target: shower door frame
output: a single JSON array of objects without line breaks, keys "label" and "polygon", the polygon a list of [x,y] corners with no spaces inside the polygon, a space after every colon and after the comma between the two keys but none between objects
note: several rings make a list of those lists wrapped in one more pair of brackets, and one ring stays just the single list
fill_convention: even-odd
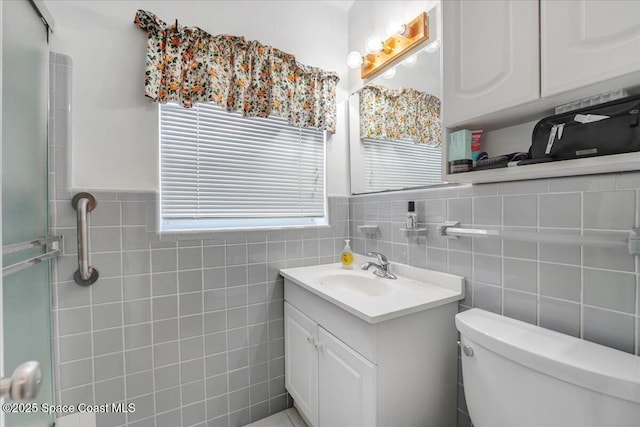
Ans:
[{"label": "shower door frame", "polygon": [[[3,282],[3,275],[0,274],[0,378],[6,377],[5,366],[5,355],[4,326],[3,297],[4,293]],[[0,188],[2,188],[2,179],[3,139],[2,135],[3,123],[2,119],[3,115],[2,99],[3,91],[3,32],[0,27]],[[39,16],[43,23],[47,32],[47,41],[53,31],[54,23],[53,17],[49,12],[42,0],[23,0],[28,2]],[[2,197],[0,197],[0,241],[3,241],[2,218]],[[0,23],[3,22],[4,10],[4,1],[0,0]],[[6,424],[4,411],[0,411],[0,427],[5,427]],[[3,267],[3,260],[0,256],[0,272]],[[0,399],[0,403],[5,401],[5,399]],[[55,387],[55,383],[52,383],[52,387]],[[52,397],[55,398],[55,391]],[[48,98],[49,94],[44,95]]]},{"label": "shower door frame", "polygon": [[[2,96],[3,90],[2,86],[3,76],[2,72],[3,68],[3,32],[0,28],[0,190],[2,187],[2,125],[2,118],[3,114],[2,105]],[[4,338],[3,333],[4,329],[3,300],[3,276],[0,274],[0,378],[5,378],[4,365]],[[2,240],[2,197],[0,197],[0,243]],[[4,411],[0,411],[0,427],[5,427],[5,416]],[[0,23],[3,23],[3,10],[4,2],[0,0]],[[0,272],[3,267],[3,261],[1,256],[0,258]]]}]

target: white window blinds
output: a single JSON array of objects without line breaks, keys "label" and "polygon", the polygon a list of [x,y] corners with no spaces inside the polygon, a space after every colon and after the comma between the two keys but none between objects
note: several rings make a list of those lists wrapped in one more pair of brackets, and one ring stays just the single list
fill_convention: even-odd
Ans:
[{"label": "white window blinds", "polygon": [[213,104],[207,103],[186,109],[174,104],[160,105],[161,220],[163,229],[199,229],[271,227],[322,224],[326,223],[325,170],[325,155],[324,132],[319,130],[293,127],[287,124],[287,120],[275,117],[261,118],[246,118],[237,113],[230,113]]},{"label": "white window blinds", "polygon": [[442,183],[441,148],[436,146],[424,144],[417,144],[412,141],[403,139],[393,140],[380,140],[366,138],[362,139],[364,147],[366,182],[366,190],[370,192],[401,189],[440,184]]}]

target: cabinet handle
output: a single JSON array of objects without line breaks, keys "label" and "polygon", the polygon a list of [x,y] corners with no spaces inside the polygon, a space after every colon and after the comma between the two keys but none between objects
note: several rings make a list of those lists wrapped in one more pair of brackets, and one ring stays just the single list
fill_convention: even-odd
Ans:
[{"label": "cabinet handle", "polygon": [[309,336],[308,338],[307,336],[307,342],[310,344],[312,344],[314,340],[313,341],[313,337]]},{"label": "cabinet handle", "polygon": [[314,343],[314,347],[315,347],[317,351],[321,351],[323,347],[322,343],[320,343],[320,342],[316,340]]}]

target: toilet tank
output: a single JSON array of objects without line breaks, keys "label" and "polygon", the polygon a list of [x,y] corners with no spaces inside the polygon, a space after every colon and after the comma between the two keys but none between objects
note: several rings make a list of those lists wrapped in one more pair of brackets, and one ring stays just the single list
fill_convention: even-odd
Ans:
[{"label": "toilet tank", "polygon": [[636,356],[479,309],[472,309],[456,315],[456,326],[461,335],[463,382],[469,414],[475,427],[640,427],[640,357]]}]

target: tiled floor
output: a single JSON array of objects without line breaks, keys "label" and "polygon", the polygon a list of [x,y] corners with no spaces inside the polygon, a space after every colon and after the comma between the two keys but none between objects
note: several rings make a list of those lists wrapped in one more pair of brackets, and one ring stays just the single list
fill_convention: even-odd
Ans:
[{"label": "tiled floor", "polygon": [[250,424],[244,427],[307,427],[307,425],[301,417],[295,408],[290,408]]}]

